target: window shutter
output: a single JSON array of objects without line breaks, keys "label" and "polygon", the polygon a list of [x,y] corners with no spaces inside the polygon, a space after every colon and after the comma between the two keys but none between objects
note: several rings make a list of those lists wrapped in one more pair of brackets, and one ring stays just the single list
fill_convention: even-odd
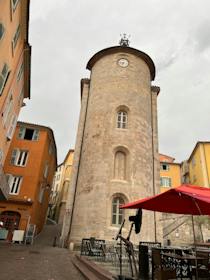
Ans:
[{"label": "window shutter", "polygon": [[49,166],[48,163],[45,164],[44,175],[43,173],[45,179],[46,178],[48,177]]},{"label": "window shutter", "polygon": [[41,186],[39,194],[38,200],[41,204],[43,202],[44,194],[45,189],[42,187]]},{"label": "window shutter", "polygon": [[9,68],[7,64],[5,63],[0,74],[0,97],[3,91],[4,87],[4,86],[6,82],[7,78],[9,74]]},{"label": "window shutter", "polygon": [[15,149],[12,151],[11,160],[11,164],[15,165],[16,164],[16,160],[18,155],[18,151],[19,150]]},{"label": "window shutter", "polygon": [[20,139],[24,139],[25,131],[25,127],[20,127],[19,129],[18,138]]},{"label": "window shutter", "polygon": [[12,139],[16,126],[17,121],[17,117],[16,114],[13,114],[9,128],[7,133],[7,137],[10,141]]},{"label": "window shutter", "polygon": [[0,166],[2,164],[3,160],[3,151],[4,150],[0,149]]},{"label": "window shutter", "polygon": [[32,140],[38,140],[39,132],[39,130],[35,129],[33,133],[33,136]]},{"label": "window shutter", "polygon": [[11,191],[11,187],[13,180],[13,175],[9,174],[6,174],[6,178],[10,189]]},{"label": "window shutter", "polygon": [[0,40],[1,40],[4,34],[5,30],[5,29],[2,23],[0,23]]}]

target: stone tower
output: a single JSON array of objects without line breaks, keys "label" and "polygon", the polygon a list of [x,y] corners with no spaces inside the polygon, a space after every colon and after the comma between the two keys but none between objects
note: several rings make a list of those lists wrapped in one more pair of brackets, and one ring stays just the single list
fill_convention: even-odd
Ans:
[{"label": "stone tower", "polygon": [[[135,210],[119,210],[119,204],[150,196],[159,192],[159,169],[158,146],[157,117],[157,96],[160,88],[150,85],[155,77],[155,66],[151,58],[143,52],[124,45],[102,49],[90,59],[86,68],[91,71],[89,79],[81,79],[81,109],[74,158],[71,182],[68,196],[68,200],[62,235],[62,239],[74,243],[80,242],[82,238],[96,237],[102,239],[111,240],[116,234],[123,217],[127,218],[122,234],[126,236],[129,230],[128,215],[135,214]],[[143,240],[152,241],[156,239],[156,220],[153,212],[143,211],[142,231],[138,237],[133,234],[133,241]]]}]

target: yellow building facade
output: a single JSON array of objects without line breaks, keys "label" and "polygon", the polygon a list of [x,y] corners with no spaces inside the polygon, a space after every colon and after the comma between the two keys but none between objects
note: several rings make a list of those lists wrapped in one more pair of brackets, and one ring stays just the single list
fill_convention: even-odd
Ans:
[{"label": "yellow building facade", "polygon": [[69,188],[73,162],[74,150],[70,149],[67,154],[62,164],[60,164],[57,168],[57,170],[54,177],[53,188],[52,196],[51,200],[52,208],[51,213],[51,217],[56,220],[58,224],[62,224],[63,222],[64,216],[66,209],[67,194]]},{"label": "yellow building facade", "polygon": [[3,171],[2,167],[8,152],[9,148],[15,129],[19,113],[21,108],[24,104],[23,102],[24,98],[30,98],[30,72],[31,48],[28,42],[29,14],[29,0],[10,0],[5,1],[0,1],[0,169],[0,179],[1,183],[0,192],[0,199],[5,198],[5,193],[9,191],[2,187],[5,183]]},{"label": "yellow building facade", "polygon": [[210,187],[210,156],[209,158],[210,152],[210,142],[197,142],[187,162],[189,171],[189,183],[195,185],[197,185],[205,187]]},{"label": "yellow building facade", "polygon": [[169,156],[161,154],[159,154],[160,164],[160,191],[163,192],[169,189],[170,188],[176,187],[180,185],[181,185],[181,164],[177,163],[174,162],[175,159]]}]

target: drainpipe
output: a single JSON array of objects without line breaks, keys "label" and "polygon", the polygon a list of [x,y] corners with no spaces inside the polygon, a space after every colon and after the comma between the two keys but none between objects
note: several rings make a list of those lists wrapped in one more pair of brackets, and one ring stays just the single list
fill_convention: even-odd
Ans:
[{"label": "drainpipe", "polygon": [[[152,139],[152,171],[152,177],[153,191],[153,195],[157,194],[156,193],[155,188],[155,167],[154,150],[154,138],[153,140],[154,134],[154,130],[153,113],[153,92],[157,93],[158,94],[161,88],[153,86],[151,88],[151,121]],[[156,217],[156,213],[155,211],[153,212],[154,216],[154,231],[155,242],[157,242],[157,230]]]},{"label": "drainpipe", "polygon": [[204,143],[203,145],[203,149],[205,162],[205,166],[206,170],[208,183],[208,187],[210,187],[209,182],[209,174],[207,166],[207,162],[205,148]]}]

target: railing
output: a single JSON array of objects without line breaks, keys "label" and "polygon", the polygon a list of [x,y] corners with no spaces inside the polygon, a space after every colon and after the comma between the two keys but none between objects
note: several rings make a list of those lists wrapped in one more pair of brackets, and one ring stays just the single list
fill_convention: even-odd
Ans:
[{"label": "railing", "polygon": [[3,169],[1,165],[0,166],[0,201],[3,200],[7,200],[9,195],[9,186],[5,175]]}]

